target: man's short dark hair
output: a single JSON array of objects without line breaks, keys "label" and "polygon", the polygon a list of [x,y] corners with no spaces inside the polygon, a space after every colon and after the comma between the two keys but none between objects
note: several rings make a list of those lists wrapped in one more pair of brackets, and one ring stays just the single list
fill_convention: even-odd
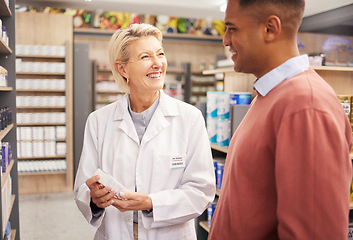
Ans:
[{"label": "man's short dark hair", "polygon": [[305,0],[239,0],[239,3],[241,7],[245,7],[256,4],[268,4],[281,5],[292,6],[304,10],[305,6]]}]

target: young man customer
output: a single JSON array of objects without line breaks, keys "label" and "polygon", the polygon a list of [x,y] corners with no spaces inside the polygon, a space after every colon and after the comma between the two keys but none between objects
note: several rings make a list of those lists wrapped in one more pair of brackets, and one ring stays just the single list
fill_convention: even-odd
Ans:
[{"label": "young man customer", "polygon": [[211,227],[209,239],[213,240],[242,239],[347,239],[349,204],[349,190],[352,177],[352,166],[350,155],[352,132],[350,124],[334,91],[314,70],[310,68],[307,55],[299,55],[296,38],[303,14],[305,4],[304,0],[229,0],[225,15],[226,31],[223,42],[232,54],[235,71],[254,74],[257,78],[254,85],[257,94],[248,112],[232,138],[226,161],[222,188]]}]

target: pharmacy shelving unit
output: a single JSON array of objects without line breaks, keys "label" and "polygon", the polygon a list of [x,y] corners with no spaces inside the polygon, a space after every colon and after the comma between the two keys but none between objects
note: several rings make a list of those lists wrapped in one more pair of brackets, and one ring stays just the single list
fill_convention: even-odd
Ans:
[{"label": "pharmacy shelving unit", "polygon": [[[27,141],[33,143],[32,150],[34,145],[37,141],[44,144],[55,142],[55,152],[35,155],[35,153],[19,157],[19,161],[22,163],[36,162],[37,166],[32,166],[26,167],[24,171],[19,172],[19,179],[20,183],[19,192],[24,193],[57,192],[69,191],[72,189],[73,169],[73,149],[72,134],[73,130],[72,119],[72,80],[70,68],[71,60],[67,59],[72,48],[69,44],[65,44],[65,55],[41,55],[25,54],[17,55],[17,59],[21,59],[22,63],[40,63],[44,64],[63,63],[65,67],[64,71],[49,70],[44,72],[40,71],[24,70],[16,72],[17,81],[48,81],[65,81],[65,87],[44,89],[37,89],[25,88],[17,89],[17,98],[19,103],[19,97],[42,97],[42,99],[60,97],[63,101],[48,105],[38,101],[30,103],[26,105],[18,104],[17,109],[17,114],[53,114],[50,118],[56,114],[64,114],[64,118],[60,117],[60,121],[49,119],[40,121],[31,119],[30,122],[25,122],[18,123],[19,130],[23,128],[31,129],[40,128],[44,129],[49,128],[57,132],[59,127],[65,127],[65,133],[63,138],[58,138],[56,133],[54,138],[52,137],[46,140],[45,133],[43,138],[39,140],[34,139],[19,141],[18,144],[23,144]],[[64,143],[66,150],[58,152],[58,143]],[[58,168],[54,165],[60,165]]]},{"label": "pharmacy shelving unit", "polygon": [[98,109],[106,105],[116,101],[118,97],[124,95],[124,93],[120,92],[117,87],[117,85],[114,80],[113,75],[110,69],[106,66],[102,66],[96,63],[95,65],[94,63],[93,81],[94,81],[92,85],[93,87],[93,96],[92,98],[93,102],[92,106],[94,106],[94,110]]},{"label": "pharmacy shelving unit", "polygon": [[12,230],[11,231],[11,239],[20,239],[19,218],[18,193],[18,184],[16,144],[16,121],[15,117],[16,111],[16,95],[15,88],[16,90],[15,75],[15,16],[13,15],[15,7],[15,1],[10,1],[8,6],[5,0],[0,0],[0,18],[2,21],[2,25],[6,27],[9,39],[9,46],[6,45],[4,41],[0,38],[0,65],[8,70],[8,87],[0,87],[0,107],[9,106],[12,110],[12,115],[13,123],[0,132],[0,141],[11,143],[12,151],[12,160],[6,172],[1,175],[1,190],[2,190],[7,180],[12,179],[12,194],[10,206],[7,210],[7,217],[2,209],[4,203],[2,200],[2,191],[0,192],[0,201],[1,205],[0,210],[1,216],[0,233],[1,231],[0,239],[4,239],[5,230],[3,225],[10,221]]},{"label": "pharmacy shelving unit", "polygon": [[[332,86],[335,91],[337,95],[353,95],[353,67],[322,66],[316,66],[312,68],[321,76]],[[225,90],[230,92],[235,91],[241,92],[239,91],[251,92],[255,95],[253,88],[252,88],[255,77],[252,75],[244,74],[240,73],[236,73],[232,67],[227,68],[223,68],[211,70],[207,70],[203,71],[203,75],[213,75],[219,73],[224,73],[224,82]],[[211,143],[211,148],[215,151],[222,153],[227,154],[228,150],[228,147],[218,146],[217,144]],[[206,232],[209,232],[210,227],[208,226],[207,221],[200,221],[199,224]],[[219,196],[221,190],[217,188],[216,195]],[[353,203],[350,203],[350,209],[353,210]],[[353,153],[351,153],[350,156],[353,161]]]}]

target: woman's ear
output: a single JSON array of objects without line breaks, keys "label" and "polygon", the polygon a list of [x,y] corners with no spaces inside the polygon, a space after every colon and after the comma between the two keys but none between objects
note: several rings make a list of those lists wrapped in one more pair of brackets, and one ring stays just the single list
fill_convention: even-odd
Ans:
[{"label": "woman's ear", "polygon": [[268,17],[266,23],[266,30],[264,34],[265,36],[265,40],[268,41],[272,41],[276,39],[278,37],[282,30],[281,21],[279,17],[274,15],[272,15]]},{"label": "woman's ear", "polygon": [[127,79],[128,77],[127,78],[127,73],[125,68],[125,64],[122,63],[118,61],[116,61],[114,65],[115,69],[118,71],[120,75]]}]

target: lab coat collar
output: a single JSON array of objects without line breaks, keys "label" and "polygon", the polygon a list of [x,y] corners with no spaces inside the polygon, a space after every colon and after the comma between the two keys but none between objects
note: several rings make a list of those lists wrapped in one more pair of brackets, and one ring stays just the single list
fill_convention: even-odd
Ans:
[{"label": "lab coat collar", "polygon": [[[158,106],[141,141],[141,146],[147,142],[155,136],[161,131],[169,125],[169,121],[167,121],[166,117],[179,116],[180,112],[174,99],[169,96],[160,89],[160,101]],[[117,102],[114,115],[114,121],[122,121],[119,127],[121,129],[132,139],[137,143],[139,143],[139,139],[137,134],[132,120],[130,115],[128,111],[128,94],[125,94],[124,98]]]}]

